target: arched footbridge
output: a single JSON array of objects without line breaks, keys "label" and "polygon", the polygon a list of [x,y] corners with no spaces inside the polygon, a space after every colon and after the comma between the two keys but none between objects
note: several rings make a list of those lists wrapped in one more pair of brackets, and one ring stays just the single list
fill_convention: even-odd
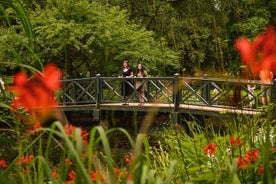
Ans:
[{"label": "arched footbridge", "polygon": [[[217,116],[228,114],[255,115],[262,115],[266,113],[266,110],[260,102],[264,93],[261,89],[262,85],[266,85],[271,92],[271,98],[273,101],[275,93],[274,85],[267,85],[263,84],[258,80],[234,79],[224,78],[202,77],[183,77],[178,74],[170,77],[127,78],[109,77],[104,77],[99,74],[94,77],[62,80],[63,88],[58,92],[59,106],[64,111],[93,110],[94,119],[99,119],[102,111],[137,111],[168,112],[173,114],[177,121],[178,115],[183,113],[200,115]],[[146,86],[145,95],[141,94],[135,84],[137,80],[143,80]],[[124,88],[125,85],[129,85],[133,92],[125,102],[124,92]],[[139,102],[139,96],[145,100],[142,106]],[[254,91],[249,90],[248,85],[256,87]]]}]

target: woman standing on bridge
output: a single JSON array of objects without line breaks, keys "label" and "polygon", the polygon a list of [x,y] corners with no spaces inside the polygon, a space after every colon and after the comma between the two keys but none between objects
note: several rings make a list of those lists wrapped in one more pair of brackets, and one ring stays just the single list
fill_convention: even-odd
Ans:
[{"label": "woman standing on bridge", "polygon": [[[139,102],[140,102],[139,106],[142,105],[143,105],[145,96],[146,84],[144,80],[142,79],[137,79],[136,83],[135,87],[136,85],[137,92],[138,90],[140,94],[139,95]],[[147,73],[146,71],[141,63],[139,63],[137,67],[136,77],[138,78],[142,78],[147,77]]]},{"label": "woman standing on bridge", "polygon": [[[126,81],[122,81],[122,95],[124,98],[125,102],[127,102],[129,97],[131,94],[133,90],[133,87],[130,85],[132,85],[132,81],[130,80],[124,80]],[[123,63],[123,65],[121,77],[129,78],[134,76],[133,73],[132,69],[129,67],[129,63],[128,60],[124,60]],[[125,103],[124,103],[125,105],[127,104]]]}]

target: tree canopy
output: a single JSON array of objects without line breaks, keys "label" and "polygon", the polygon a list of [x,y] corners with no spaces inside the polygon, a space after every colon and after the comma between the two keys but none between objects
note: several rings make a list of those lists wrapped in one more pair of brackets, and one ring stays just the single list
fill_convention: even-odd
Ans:
[{"label": "tree canopy", "polygon": [[247,0],[242,1],[236,0],[187,0],[183,1],[173,0],[147,0],[143,1],[127,0],[111,0],[107,1],[99,0],[95,1],[89,0],[45,0],[41,1],[19,0],[0,0],[2,14],[0,32],[0,62],[5,65],[0,70],[3,75],[11,75],[17,67],[28,66],[38,68],[50,62],[55,63],[62,69],[68,77],[94,76],[99,73],[105,76],[115,76],[119,74],[122,62],[126,58],[130,60],[131,67],[135,68],[138,63],[142,62],[151,75],[162,76],[171,75],[177,72],[183,73],[187,72],[193,74],[199,71],[203,72],[213,70],[224,72],[237,73],[240,68],[240,59],[237,53],[233,48],[233,44],[238,37],[243,36],[253,38],[270,24],[275,25],[276,3],[272,0],[261,1]]}]

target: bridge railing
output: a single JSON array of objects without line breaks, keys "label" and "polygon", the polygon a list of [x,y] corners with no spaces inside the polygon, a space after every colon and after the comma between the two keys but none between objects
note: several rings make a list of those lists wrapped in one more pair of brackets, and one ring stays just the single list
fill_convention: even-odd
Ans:
[{"label": "bridge railing", "polygon": [[61,89],[58,95],[60,104],[66,105],[81,104],[87,104],[96,103],[96,89],[97,91],[95,77],[90,78],[72,79],[62,80],[62,91]]},{"label": "bridge railing", "polygon": [[105,77],[101,77],[99,82],[101,86],[100,87],[101,90],[100,95],[101,102],[105,103],[109,103],[114,102],[114,103],[121,102],[125,100],[123,96],[124,92],[124,85],[129,85],[131,89],[132,92],[128,100],[131,102],[138,102],[138,100],[139,96],[143,97],[145,102],[156,102],[169,103],[173,103],[173,91],[172,87],[174,82],[173,77],[159,77],[143,78],[143,80],[146,86],[145,95],[142,95],[136,87],[136,81],[142,79],[136,78],[123,78]]},{"label": "bridge railing", "polygon": [[[260,100],[265,92],[261,89],[264,85],[268,87],[271,93],[272,85],[263,84],[258,80],[232,79],[219,78],[203,77],[179,77],[180,85],[180,98],[179,103],[182,104],[198,105],[209,106],[227,106],[241,108],[246,108],[250,107],[253,108],[257,108],[262,105]],[[249,86],[254,87],[254,91],[249,90]]]},{"label": "bridge railing", "polygon": [[[261,90],[262,83],[257,80],[232,79],[203,77],[180,77],[177,73],[172,77],[153,77],[143,78],[146,85],[145,95],[141,94],[135,85],[136,81],[142,79],[136,78],[101,77],[99,74],[95,77],[78,79],[72,79],[62,80],[63,86],[62,90],[59,93],[59,100],[61,105],[88,104],[100,105],[102,103],[119,103],[124,102],[124,90],[123,86],[127,84],[131,87],[132,93],[129,97],[129,102],[138,102],[139,96],[144,98],[145,103],[156,102],[156,103],[173,104],[177,108],[182,104],[209,106],[227,106],[239,108],[249,108],[247,107],[257,108],[261,105],[260,101],[264,91]],[[254,93],[248,89],[248,85],[255,86]],[[273,85],[267,85],[271,91]]]}]

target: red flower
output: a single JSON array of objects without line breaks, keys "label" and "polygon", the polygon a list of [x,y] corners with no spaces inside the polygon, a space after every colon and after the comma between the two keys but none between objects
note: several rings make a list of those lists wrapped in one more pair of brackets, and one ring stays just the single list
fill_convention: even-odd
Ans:
[{"label": "red flower", "polygon": [[69,178],[72,182],[73,181],[75,180],[76,174],[74,170],[71,170],[69,174]]},{"label": "red flower", "polygon": [[247,151],[246,154],[247,159],[248,158],[253,162],[255,162],[259,154],[259,151],[256,149],[255,149],[251,151]]},{"label": "red flower", "polygon": [[114,167],[113,170],[116,176],[120,176],[122,172],[121,172],[120,168],[116,167]]},{"label": "red flower", "polygon": [[2,168],[6,168],[7,166],[7,164],[5,160],[1,159],[0,160],[0,167]]},{"label": "red flower", "polygon": [[238,168],[246,169],[251,163],[252,162],[256,162],[257,158],[259,154],[259,151],[257,149],[253,149],[255,150],[249,151],[246,152],[246,156],[242,157],[239,156],[238,158],[237,165]]},{"label": "red flower", "polygon": [[85,159],[86,155],[86,153],[82,153],[81,156],[82,159]]},{"label": "red flower", "polygon": [[33,155],[28,155],[30,156],[25,155],[27,156],[23,155],[22,154],[21,158],[16,161],[17,164],[24,164],[31,163],[33,159]]},{"label": "red flower", "polygon": [[130,155],[126,155],[124,158],[126,163],[129,164],[130,164],[135,160],[135,156],[131,154]]},{"label": "red flower", "polygon": [[88,141],[89,133],[85,130],[81,128],[81,132],[82,140],[86,142]]},{"label": "red flower", "polygon": [[69,158],[65,158],[64,162],[68,165],[70,166],[74,164],[73,163]]},{"label": "red flower", "polygon": [[52,171],[52,173],[53,177],[57,179],[58,177],[58,175],[56,171]]},{"label": "red flower", "polygon": [[106,183],[105,179],[101,173],[99,172],[101,171],[96,170],[98,171],[93,172],[95,171],[91,171],[90,173],[90,177],[92,181],[96,181],[99,180],[101,184],[102,183],[105,184]]},{"label": "red flower", "polygon": [[34,129],[37,130],[38,130],[42,127],[40,123],[41,122],[36,122],[35,126],[34,124]]},{"label": "red flower", "polygon": [[14,86],[11,87],[11,90],[15,92],[16,98],[12,101],[12,106],[14,109],[25,108],[29,113],[34,123],[39,122],[43,122],[52,112],[52,108],[57,105],[57,101],[54,97],[54,93],[61,85],[60,81],[62,74],[60,70],[53,64],[48,64],[45,68],[43,72],[34,74],[29,80],[27,76],[24,72],[17,73],[14,77]]},{"label": "red flower", "polygon": [[209,144],[204,147],[204,152],[206,155],[210,155],[210,156],[214,155],[216,147],[216,144],[212,143]]},{"label": "red flower", "polygon": [[234,136],[230,136],[230,144],[233,145],[235,144],[235,140]]},{"label": "red flower", "polygon": [[260,166],[258,169],[258,176],[261,176],[264,170],[264,166]]},{"label": "red flower", "polygon": [[250,158],[246,157],[239,157],[241,156],[238,157],[237,166],[238,168],[245,169],[249,166],[251,162]]},{"label": "red flower", "polygon": [[65,124],[64,126],[64,130],[66,134],[69,138],[72,138],[73,136],[73,134],[75,127],[72,125]]},{"label": "red flower", "polygon": [[[66,124],[65,126],[64,124],[64,130],[66,134],[69,138],[73,138],[73,135],[76,128],[75,126]],[[81,128],[80,127],[81,133],[81,134],[83,142],[87,143],[88,141],[89,133],[85,130]]]},{"label": "red flower", "polygon": [[98,170],[94,172],[95,171],[92,171],[90,173],[90,178],[93,180],[91,181],[96,181],[98,177],[99,175],[100,177],[100,174]]},{"label": "red flower", "polygon": [[257,76],[261,70],[266,70],[274,72],[276,71],[276,36],[274,28],[271,26],[269,26],[266,31],[257,36],[252,42],[245,38],[239,38],[236,42],[235,44],[235,48],[240,52],[242,62],[249,67],[249,68],[253,75]]},{"label": "red flower", "polygon": [[230,143],[232,146],[236,145],[241,146],[243,145],[241,140],[242,139],[238,138],[236,140],[234,136],[230,136]]}]

